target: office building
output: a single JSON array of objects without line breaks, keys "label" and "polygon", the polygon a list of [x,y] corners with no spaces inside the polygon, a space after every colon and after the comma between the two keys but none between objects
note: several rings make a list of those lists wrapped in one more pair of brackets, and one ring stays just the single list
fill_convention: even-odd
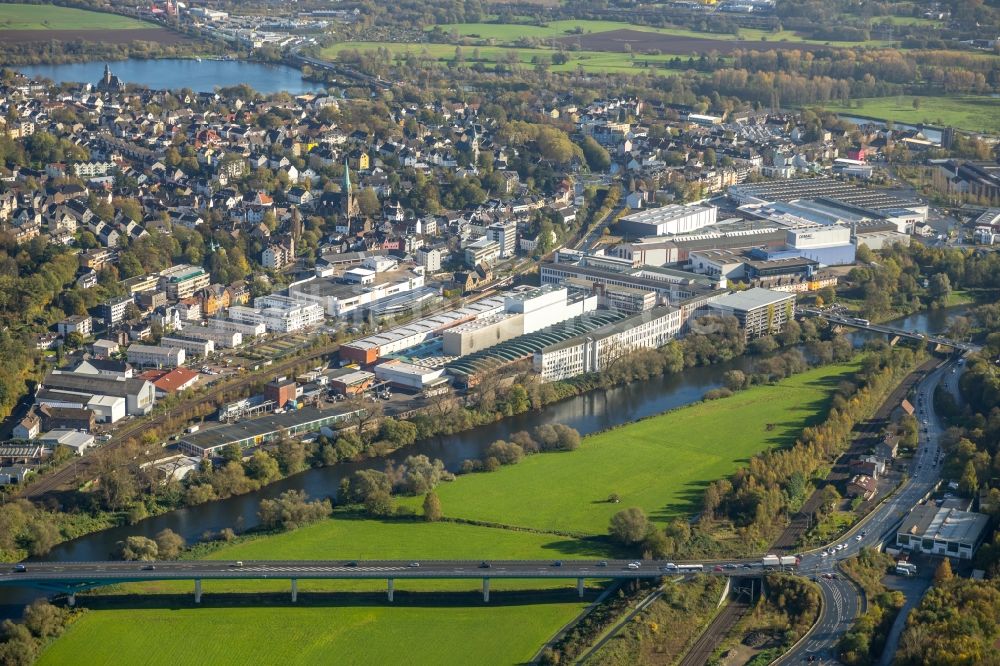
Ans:
[{"label": "office building", "polygon": [[707,305],[715,313],[735,316],[744,330],[747,340],[780,332],[786,322],[794,318],[795,298],[793,294],[754,287],[745,291],[732,293],[712,301]]},{"label": "office building", "polygon": [[188,298],[201,289],[210,286],[210,276],[203,268],[187,265],[178,265],[161,272],[159,276],[159,287],[166,291],[168,298],[176,301]]},{"label": "office building", "polygon": [[234,306],[229,309],[229,317],[236,322],[254,325],[263,324],[268,332],[285,333],[293,332],[312,326],[321,324],[324,320],[323,309],[318,304],[301,302],[288,297],[276,295],[255,298],[255,307]]},{"label": "office building", "polygon": [[465,262],[468,267],[475,267],[479,265],[493,266],[501,256],[501,248],[499,244],[488,237],[484,236],[466,245],[465,251]]},{"label": "office building", "polygon": [[97,314],[104,322],[106,326],[113,326],[124,321],[129,305],[134,304],[134,299],[131,295],[112,298],[97,306]]},{"label": "office building", "polygon": [[652,349],[662,347],[678,335],[683,325],[680,308],[673,307],[656,307],[651,309],[535,351],[533,357],[533,368],[544,381],[557,381],[590,372],[599,372],[606,369],[618,359],[637,349]]},{"label": "office building", "polygon": [[168,347],[137,344],[131,344],[127,350],[127,356],[129,363],[137,366],[150,367],[176,367],[184,364],[185,358],[185,351],[177,347]]},{"label": "office building", "polygon": [[[162,336],[160,343],[163,346],[176,348],[184,350],[187,358],[198,357],[204,357],[215,352],[215,345],[213,341],[202,339],[181,334],[171,334]],[[187,333],[188,328],[183,331]]]}]

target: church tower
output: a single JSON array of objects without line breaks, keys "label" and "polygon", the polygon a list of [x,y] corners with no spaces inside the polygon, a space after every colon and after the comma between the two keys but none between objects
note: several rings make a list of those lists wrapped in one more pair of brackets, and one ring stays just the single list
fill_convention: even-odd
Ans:
[{"label": "church tower", "polygon": [[350,219],[359,215],[359,208],[352,191],[350,177],[349,163],[345,160],[344,167],[344,177],[341,189],[342,193],[341,200],[341,211],[345,218]]}]

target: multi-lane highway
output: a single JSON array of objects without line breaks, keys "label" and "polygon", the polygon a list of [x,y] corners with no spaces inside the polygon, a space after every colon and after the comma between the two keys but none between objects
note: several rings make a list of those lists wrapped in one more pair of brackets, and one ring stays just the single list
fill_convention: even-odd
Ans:
[{"label": "multi-lane highway", "polygon": [[857,555],[861,548],[877,546],[891,537],[906,514],[934,489],[940,478],[940,456],[939,439],[945,427],[933,409],[934,388],[943,382],[957,392],[957,374],[951,371],[959,366],[954,362],[946,362],[930,373],[919,385],[916,392],[916,412],[920,425],[920,443],[909,468],[909,477],[896,493],[878,507],[846,538],[834,547],[803,553],[800,572],[814,574],[822,590],[823,606],[820,617],[810,636],[776,663],[783,664],[798,663],[813,656],[821,662],[830,663],[835,661],[836,645],[862,610],[860,593],[855,584],[835,572],[836,565],[840,560]]}]

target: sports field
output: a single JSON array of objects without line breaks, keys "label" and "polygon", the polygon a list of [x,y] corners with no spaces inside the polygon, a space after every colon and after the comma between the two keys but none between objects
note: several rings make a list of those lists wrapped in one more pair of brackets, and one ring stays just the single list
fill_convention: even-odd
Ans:
[{"label": "sports field", "polygon": [[[758,386],[726,399],[702,403],[585,438],[578,451],[530,456],[519,464],[491,473],[465,476],[438,488],[445,516],[541,529],[594,535],[605,533],[611,516],[622,508],[636,506],[662,524],[676,517],[688,517],[697,511],[706,484],[729,475],[758,451],[792,444],[803,427],[822,419],[838,382],[858,368],[856,364],[821,367],[771,386]],[[621,496],[620,505],[605,501],[612,493]]]},{"label": "sports field", "polygon": [[50,5],[2,4],[0,6],[0,32],[10,30],[113,30],[146,29],[156,27],[151,24],[127,17],[107,13],[87,11],[73,8]]},{"label": "sports field", "polygon": [[864,98],[852,100],[849,105],[830,103],[828,109],[848,115],[854,114],[876,119],[911,124],[923,123],[938,126],[950,126],[970,131],[992,133],[1000,133],[1000,99],[988,96],[954,95],[937,97],[919,97],[918,109],[913,106],[914,96],[898,96],[882,98]]}]

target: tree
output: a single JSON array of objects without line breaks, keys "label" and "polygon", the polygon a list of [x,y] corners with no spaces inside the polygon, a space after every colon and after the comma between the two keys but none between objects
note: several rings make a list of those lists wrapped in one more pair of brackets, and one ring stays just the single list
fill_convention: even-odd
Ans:
[{"label": "tree", "polygon": [[602,146],[591,136],[587,136],[584,140],[581,147],[586,161],[591,171],[600,172],[607,170],[611,164],[611,159],[607,150]]},{"label": "tree", "polygon": [[306,468],[306,454],[304,444],[298,440],[287,440],[279,443],[277,451],[277,457],[281,470],[287,475],[298,473]]},{"label": "tree", "polygon": [[725,372],[723,376],[726,387],[732,391],[739,391],[746,388],[748,381],[745,373],[738,369],[734,369]]},{"label": "tree", "polygon": [[[37,599],[24,609],[24,626],[36,637],[44,639],[61,635],[65,627],[68,612],[62,608],[53,605],[42,599]],[[0,658],[0,663],[4,663]]]},{"label": "tree", "polygon": [[967,460],[963,473],[959,481],[959,492],[966,497],[974,497],[978,489],[979,484],[975,467],[972,460]]},{"label": "tree", "polygon": [[952,289],[950,278],[946,272],[940,272],[932,275],[929,280],[929,292],[932,298],[939,302],[944,303],[951,293]]},{"label": "tree", "polygon": [[0,635],[4,637],[4,642],[0,642],[0,663],[4,666],[31,666],[37,657],[39,646],[32,636],[30,630],[25,626],[5,619],[0,627]]},{"label": "tree", "polygon": [[381,206],[377,194],[374,189],[369,187],[362,190],[357,196],[357,202],[360,210],[363,215],[370,218],[375,217],[381,212]]},{"label": "tree", "polygon": [[425,521],[434,522],[439,521],[442,517],[442,509],[440,500],[435,492],[431,491],[425,494],[423,505],[423,513]]},{"label": "tree", "polygon": [[163,559],[174,559],[178,557],[186,546],[185,539],[169,528],[165,528],[156,534],[155,539],[159,557]]},{"label": "tree", "polygon": [[242,460],[242,450],[238,443],[232,442],[226,445],[220,452],[220,456],[223,460],[230,461],[234,461],[238,462]]},{"label": "tree", "polygon": [[618,512],[610,519],[609,532],[613,539],[625,545],[631,545],[644,540],[649,530],[649,522],[643,510],[637,507],[632,507]]},{"label": "tree", "polygon": [[261,482],[261,484],[267,484],[281,478],[281,471],[278,462],[267,452],[258,450],[245,465],[247,475],[251,478]]},{"label": "tree", "polygon": [[121,559],[128,561],[152,561],[157,559],[158,555],[158,549],[157,542],[146,537],[138,536],[128,536],[124,542],[119,542],[120,553]]},{"label": "tree", "polygon": [[52,548],[61,541],[61,534],[57,526],[52,523],[45,520],[35,520],[28,525],[27,531],[28,551],[32,556],[39,556],[47,554]]},{"label": "tree", "polygon": [[944,557],[936,569],[934,576],[934,582],[935,586],[940,586],[953,578],[953,574],[949,558]]}]

